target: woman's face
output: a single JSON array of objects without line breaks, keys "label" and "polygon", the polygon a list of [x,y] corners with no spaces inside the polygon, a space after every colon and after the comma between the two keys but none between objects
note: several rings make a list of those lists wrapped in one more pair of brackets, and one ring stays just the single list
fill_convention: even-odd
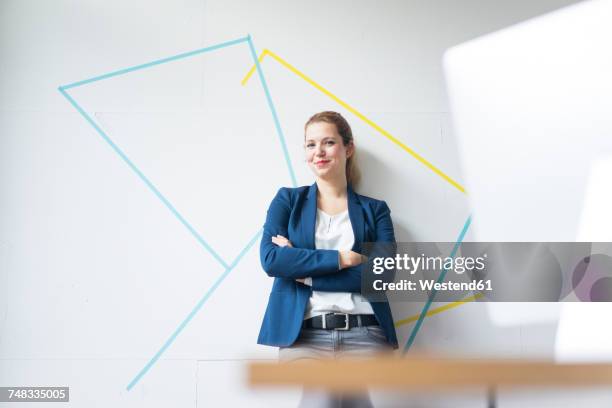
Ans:
[{"label": "woman's face", "polygon": [[353,149],[352,142],[347,146],[344,145],[335,125],[324,122],[316,122],[311,124],[306,128],[305,141],[305,152],[306,162],[313,172],[317,177],[326,178],[346,177],[346,160],[352,155]]}]

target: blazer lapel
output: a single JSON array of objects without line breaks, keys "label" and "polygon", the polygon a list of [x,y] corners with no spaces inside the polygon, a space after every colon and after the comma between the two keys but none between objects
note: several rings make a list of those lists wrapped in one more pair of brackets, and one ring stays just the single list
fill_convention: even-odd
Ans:
[{"label": "blazer lapel", "polygon": [[353,248],[354,251],[359,252],[361,249],[361,244],[364,240],[364,218],[362,208],[359,200],[356,194],[353,190],[349,184],[347,189],[349,217],[351,221],[352,227],[354,233],[355,241]]},{"label": "blazer lapel", "polygon": [[317,187],[316,182],[308,189],[307,198],[304,204],[303,213],[303,224],[302,222],[303,240],[307,249],[315,249],[315,229],[316,221],[317,199]]}]

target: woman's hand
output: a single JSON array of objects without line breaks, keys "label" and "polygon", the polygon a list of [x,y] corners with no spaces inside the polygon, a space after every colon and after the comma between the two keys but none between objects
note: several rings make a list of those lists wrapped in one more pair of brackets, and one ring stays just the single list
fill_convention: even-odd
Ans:
[{"label": "woman's hand", "polygon": [[[359,253],[352,251],[339,251],[340,265],[340,270],[349,267],[356,266],[364,262],[366,262],[367,258]],[[272,242],[280,247],[288,246],[293,247],[292,243],[285,237],[279,234],[278,235],[271,237]],[[295,280],[304,284],[304,278],[300,278]]]},{"label": "woman's hand", "polygon": [[293,247],[292,243],[286,238],[283,236],[279,234],[275,236],[274,236],[271,238],[272,242],[280,247],[289,246],[289,247]]},{"label": "woman's hand", "polygon": [[339,261],[340,269],[348,268],[349,267],[356,266],[367,261],[366,257],[356,252],[352,251],[340,251]]}]

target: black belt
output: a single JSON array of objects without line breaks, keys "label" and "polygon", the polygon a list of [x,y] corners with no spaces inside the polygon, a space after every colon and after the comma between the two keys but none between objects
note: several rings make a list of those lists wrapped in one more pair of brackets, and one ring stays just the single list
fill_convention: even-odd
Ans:
[{"label": "black belt", "polygon": [[333,330],[331,329],[340,330],[348,330],[357,326],[364,326],[379,325],[379,324],[376,318],[373,314],[363,314],[359,315],[339,313],[328,313],[328,314],[316,316],[305,320],[302,325],[303,328],[311,328]]}]

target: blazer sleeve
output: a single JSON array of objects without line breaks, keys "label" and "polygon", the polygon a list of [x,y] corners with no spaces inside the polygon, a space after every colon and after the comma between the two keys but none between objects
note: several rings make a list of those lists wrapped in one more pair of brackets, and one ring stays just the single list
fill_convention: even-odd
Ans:
[{"label": "blazer sleeve", "polygon": [[[350,292],[357,293],[361,292],[361,273],[363,265],[346,268],[341,270],[336,274],[316,277],[312,277],[312,289],[318,291],[345,292]],[[388,205],[384,201],[380,201],[375,214],[375,218],[376,242],[381,242],[396,243],[395,239],[393,226]],[[394,278],[393,274],[385,274],[384,280],[392,281]]]},{"label": "blazer sleeve", "polygon": [[280,248],[270,240],[278,234],[288,237],[288,224],[291,211],[290,194],[287,188],[281,188],[272,201],[268,210],[260,247],[260,260],[263,268],[269,276],[295,279],[299,278],[314,277],[337,273],[339,269],[339,254],[337,250],[308,249],[285,246]]}]

